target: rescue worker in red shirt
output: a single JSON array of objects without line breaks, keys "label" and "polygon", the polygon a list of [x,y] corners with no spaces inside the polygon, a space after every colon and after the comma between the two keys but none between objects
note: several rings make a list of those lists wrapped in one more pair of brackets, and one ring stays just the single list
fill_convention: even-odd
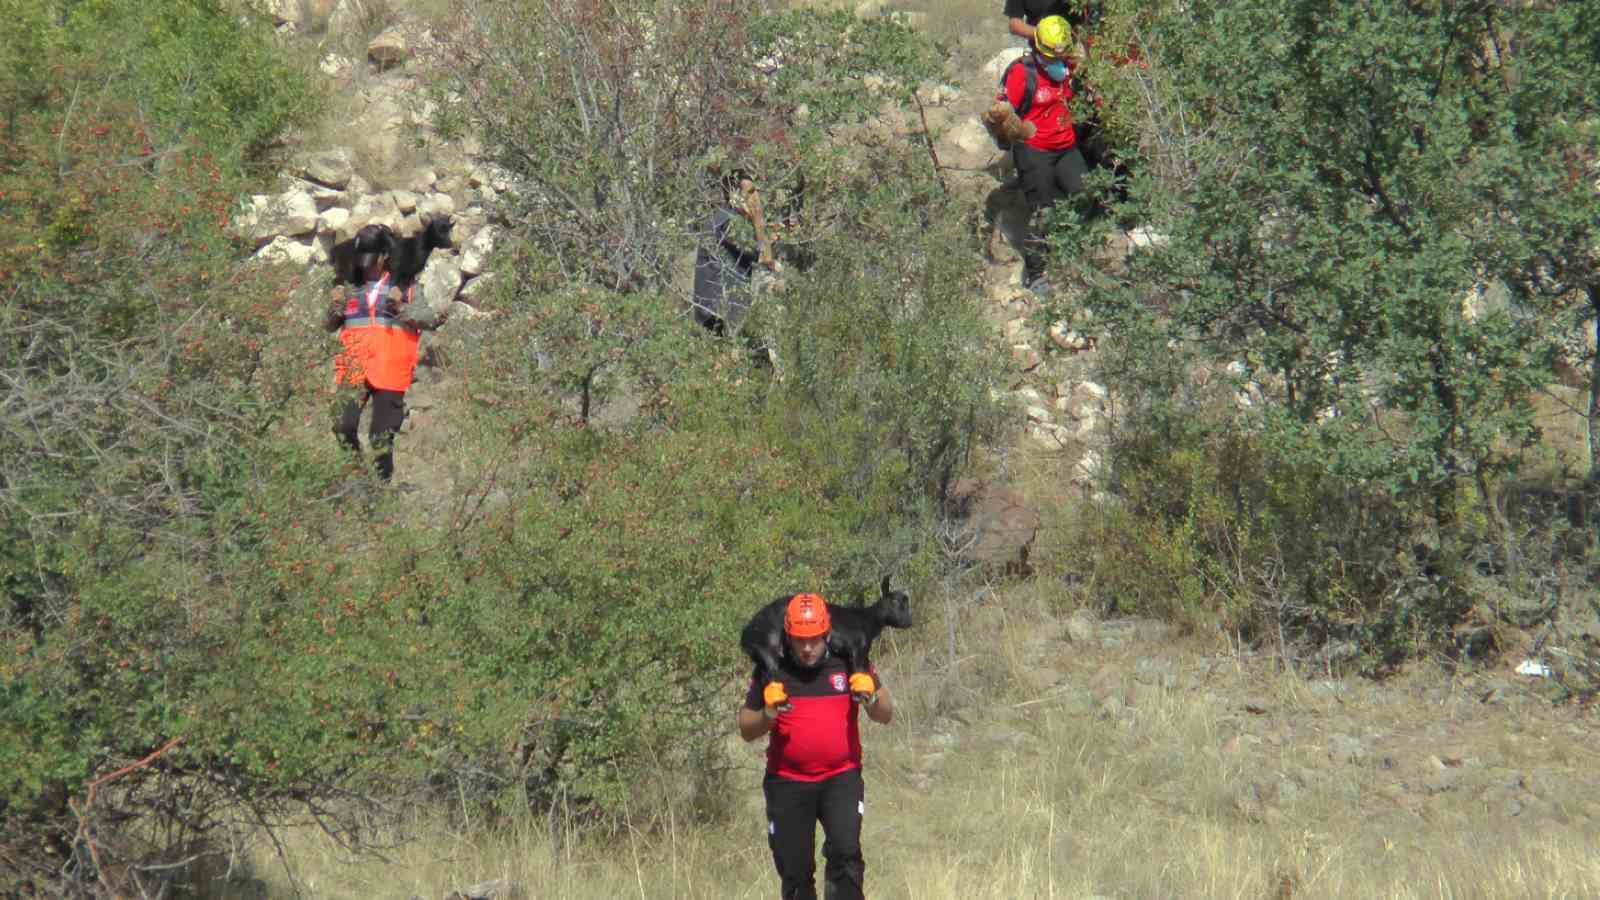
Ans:
[{"label": "rescue worker in red shirt", "polygon": [[1023,249],[1023,286],[1039,295],[1049,290],[1044,274],[1043,212],[1064,198],[1082,193],[1088,166],[1079,150],[1069,105],[1072,98],[1071,75],[1072,34],[1067,20],[1057,14],[1043,18],[1034,30],[1032,51],[1010,65],[1003,75],[998,99],[1010,103],[1024,123],[1034,124],[1034,135],[1012,144],[1013,159],[1031,216],[1030,232]]},{"label": "rescue worker in red shirt", "polygon": [[426,313],[426,304],[412,304],[418,289],[403,293],[391,284],[388,262],[394,238],[387,226],[367,224],[354,236],[355,268],[360,284],[347,294],[341,294],[328,311],[324,324],[329,331],[338,331],[343,349],[335,360],[335,383],[340,395],[336,405],[334,431],[344,445],[360,455],[359,420],[363,406],[372,406],[368,443],[376,453],[375,468],[382,481],[391,481],[394,470],[393,445],[405,417],[404,395],[412,383],[420,342],[420,331],[436,328],[441,320]]},{"label": "rescue worker in red shirt", "polygon": [[736,718],[740,734],[747,743],[769,734],[764,791],[768,822],[768,837],[784,900],[816,900],[814,834],[819,820],[824,832],[825,896],[830,900],[862,900],[865,865],[860,843],[864,798],[858,708],[880,725],[893,719],[894,705],[869,663],[867,671],[849,675],[845,661],[828,652],[830,616],[822,596],[799,593],[788,602],[784,622],[786,649],[776,681],[769,684],[755,674]]}]

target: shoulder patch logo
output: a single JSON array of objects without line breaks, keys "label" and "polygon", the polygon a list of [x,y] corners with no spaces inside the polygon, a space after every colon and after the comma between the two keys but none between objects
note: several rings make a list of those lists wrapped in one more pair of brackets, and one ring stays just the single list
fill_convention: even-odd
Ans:
[{"label": "shoulder patch logo", "polygon": [[833,689],[837,692],[844,692],[846,685],[845,675],[836,673],[832,675],[830,679]]}]

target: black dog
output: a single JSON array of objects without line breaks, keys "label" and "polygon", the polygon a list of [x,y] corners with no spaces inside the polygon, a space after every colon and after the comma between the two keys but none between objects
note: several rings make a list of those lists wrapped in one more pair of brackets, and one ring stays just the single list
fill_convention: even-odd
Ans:
[{"label": "black dog", "polygon": [[[882,579],[880,599],[869,607],[864,605],[864,592],[858,596],[855,607],[827,604],[831,625],[828,641],[828,651],[845,660],[850,675],[865,671],[870,646],[885,627],[908,628],[913,624],[909,596],[903,592],[891,590],[889,575]],[[779,598],[756,612],[741,632],[741,646],[755,664],[758,676],[766,683],[776,680],[780,658],[783,654],[784,616],[792,594]]]},{"label": "black dog", "polygon": [[454,222],[448,215],[423,218],[423,228],[417,234],[407,237],[393,237],[390,257],[390,269],[396,285],[404,288],[413,283],[423,270],[432,251],[438,248],[453,248],[451,233]]}]

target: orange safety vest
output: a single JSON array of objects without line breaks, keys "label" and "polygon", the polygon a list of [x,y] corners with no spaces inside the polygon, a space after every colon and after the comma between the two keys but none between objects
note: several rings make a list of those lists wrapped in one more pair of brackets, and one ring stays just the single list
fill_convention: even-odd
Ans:
[{"label": "orange safety vest", "polygon": [[419,355],[420,331],[413,326],[382,314],[382,303],[390,278],[386,273],[380,281],[369,283],[365,291],[355,292],[346,304],[340,338],[344,348],[335,361],[335,382],[340,384],[403,392],[410,388]]}]

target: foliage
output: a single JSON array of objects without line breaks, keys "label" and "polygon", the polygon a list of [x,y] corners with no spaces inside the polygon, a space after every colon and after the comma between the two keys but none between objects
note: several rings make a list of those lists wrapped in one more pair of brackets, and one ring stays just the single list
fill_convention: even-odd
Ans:
[{"label": "foliage", "polygon": [[[1160,10],[1143,34],[1158,73],[1147,79],[1168,115],[1152,119],[1143,144],[1159,164],[1135,193],[1143,219],[1170,240],[1132,257],[1124,271],[1083,270],[1092,287],[1085,301],[1104,325],[1113,381],[1134,388],[1124,436],[1130,446],[1218,447],[1238,435],[1261,456],[1270,485],[1280,472],[1311,480],[1312,496],[1348,499],[1336,505],[1269,503],[1278,540],[1295,545],[1314,527],[1381,521],[1378,553],[1412,558],[1439,581],[1423,612],[1445,621],[1466,607],[1466,561],[1481,541],[1505,540],[1495,488],[1538,437],[1529,399],[1549,379],[1548,362],[1568,323],[1547,305],[1473,306],[1498,277],[1524,280],[1557,253],[1586,255],[1600,204],[1594,191],[1565,191],[1561,202],[1531,202],[1571,175],[1570,157],[1593,158],[1593,99],[1581,96],[1593,77],[1596,22],[1592,12],[1496,4],[1351,4],[1223,0]],[[1402,586],[1381,566],[1345,583],[1343,589],[1375,606]],[[1197,370],[1222,373],[1243,400],[1214,395],[1204,406],[1188,384]],[[1159,457],[1124,451],[1117,461],[1125,483],[1147,483],[1163,464]],[[1095,233],[1086,228],[1060,238],[1082,258]],[[1251,482],[1206,484],[1201,489],[1249,494]],[[1342,552],[1358,549],[1354,530],[1335,536]],[[1356,518],[1338,521],[1350,501]]]},{"label": "foliage", "polygon": [[879,101],[861,86],[863,77],[880,77],[892,94],[903,97],[935,69],[933,48],[888,18],[859,23],[847,13],[764,14],[754,7],[711,7],[690,2],[570,4],[562,0],[477,7],[457,38],[454,53],[464,61],[440,83],[440,128],[481,134],[488,152],[520,186],[503,211],[539,242],[562,274],[625,290],[659,287],[669,281],[675,257],[696,238],[711,207],[724,204],[718,181],[736,171],[752,174],[771,197],[804,189],[811,230],[788,236],[802,243],[831,220],[836,195],[828,190],[841,153],[836,129],[877,115]]},{"label": "foliage", "polygon": [[[829,130],[868,120],[881,99],[829,85],[825,66],[912,73],[932,56],[901,27],[835,16],[749,17],[634,15],[614,34],[559,9],[539,38],[606,35],[598,60],[642,39],[708,103],[726,80],[759,87],[787,114],[808,103],[814,124],[726,149],[679,105],[657,106],[667,84],[568,59],[631,118],[645,107],[662,115],[618,145],[537,131],[550,141],[500,145],[516,185],[504,195],[513,226],[493,326],[462,324],[445,336],[451,441],[429,461],[450,494],[426,510],[366,483],[321,427],[328,344],[308,339],[302,285],[240,264],[225,218],[275,133],[313,102],[304,82],[277,66],[263,31],[201,3],[19,3],[4,55],[24,73],[46,46],[57,66],[0,94],[12,114],[0,170],[0,274],[11,292],[1,313],[0,476],[0,770],[0,877],[44,891],[158,892],[244,831],[311,820],[354,848],[387,804],[446,790],[460,803],[533,805],[604,823],[624,809],[648,771],[694,771],[664,810],[717,788],[714,756],[745,669],[732,640],[742,616],[779,591],[808,587],[839,597],[888,573],[920,572],[935,551],[923,540],[930,497],[995,426],[992,361],[970,283],[977,252],[916,147],[880,132],[865,165],[847,168],[848,142],[829,142]],[[816,164],[806,211],[791,233],[821,255],[814,274],[790,273],[781,301],[765,300],[751,330],[774,335],[780,371],[753,366],[739,339],[713,340],[688,323],[666,271],[708,203],[706,170],[733,161],[777,174]],[[515,43],[481,46],[488,135],[507,138],[561,99],[500,92],[532,71]],[[690,65],[708,28],[738,27],[749,32],[712,66]],[[575,236],[553,229],[555,188],[585,199],[562,214],[596,227]],[[756,61],[777,50],[793,54],[788,76],[766,79]],[[499,7],[480,14],[504,29],[523,21]]]},{"label": "foliage", "polygon": [[[77,826],[69,800],[92,822],[152,819],[170,824],[160,862],[211,827],[216,808],[203,794],[265,803],[277,788],[258,790],[196,726],[210,710],[191,693],[196,680],[214,676],[228,608],[200,606],[191,591],[224,578],[232,558],[257,539],[240,515],[254,466],[269,462],[250,445],[274,423],[281,385],[269,377],[286,355],[263,344],[283,294],[236,271],[221,228],[257,147],[313,102],[307,82],[274,60],[269,34],[208,3],[9,3],[0,54],[18,78],[2,95],[7,123],[0,155],[0,275],[7,287],[0,346],[0,546],[0,629],[8,651],[0,665],[0,763],[0,872],[9,883],[33,878],[41,891],[51,874],[93,880],[87,847],[69,840]],[[192,738],[148,772],[107,786],[90,810],[82,784],[140,758],[178,735]],[[101,841],[112,860],[151,861],[139,845],[161,832],[134,826]],[[172,815],[173,783],[187,773],[188,815]]]}]

